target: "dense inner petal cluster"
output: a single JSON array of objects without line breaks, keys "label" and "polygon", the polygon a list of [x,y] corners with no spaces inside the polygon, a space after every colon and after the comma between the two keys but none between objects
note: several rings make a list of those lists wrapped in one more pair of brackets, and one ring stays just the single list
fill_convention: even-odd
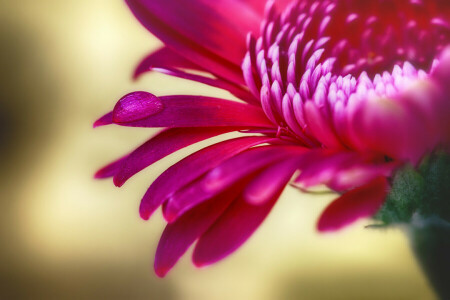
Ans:
[{"label": "dense inner petal cluster", "polygon": [[251,34],[247,40],[248,50],[242,65],[245,80],[252,93],[260,99],[262,107],[268,118],[280,128],[279,132],[296,137],[298,141],[310,147],[327,147],[358,148],[358,141],[348,129],[348,123],[352,122],[359,102],[383,99],[394,99],[419,80],[426,80],[439,63],[437,58],[442,50],[450,41],[450,5],[445,1],[408,0],[400,1],[293,1],[280,15],[276,12],[274,1],[268,4],[260,35],[256,40]]}]

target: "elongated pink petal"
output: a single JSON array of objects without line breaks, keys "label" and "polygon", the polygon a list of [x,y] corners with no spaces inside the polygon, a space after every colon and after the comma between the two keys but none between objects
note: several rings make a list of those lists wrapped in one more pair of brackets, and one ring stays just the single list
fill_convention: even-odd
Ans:
[{"label": "elongated pink petal", "polygon": [[[446,141],[450,141],[450,106],[450,101],[448,101],[448,95],[450,91],[450,72],[443,69],[448,69],[450,65],[450,48],[443,52],[449,52],[448,53],[447,63],[445,60],[445,53],[443,58],[444,60],[437,65],[431,79],[420,81],[402,94],[400,99],[397,100],[411,116],[411,123],[414,119],[415,124],[407,124],[417,133],[408,136],[409,148],[415,147],[420,153],[411,156],[420,159],[423,152],[430,152],[438,145],[442,145]],[[420,127],[417,129],[412,126]],[[408,152],[412,152],[411,148]]]},{"label": "elongated pink petal", "polygon": [[102,126],[109,125],[113,124],[113,114],[114,113],[110,112],[101,117],[96,121],[94,122],[93,127],[96,128]]},{"label": "elongated pink petal", "polygon": [[126,0],[129,7],[143,25],[167,45],[188,59],[204,67],[213,73],[238,83],[242,83],[242,76],[236,68],[239,64],[245,52],[245,36],[248,31],[256,31],[259,25],[260,17],[251,8],[241,1],[230,1],[220,0],[216,1],[200,0],[191,1],[185,0]]},{"label": "elongated pink petal", "polygon": [[235,96],[239,99],[248,103],[257,104],[259,105],[259,101],[245,88],[239,85],[237,85],[224,79],[211,78],[209,77],[189,73],[172,68],[162,68],[156,67],[154,70],[164,74],[185,79],[194,81],[225,90],[229,92]]},{"label": "elongated pink petal", "polygon": [[156,274],[161,277],[165,276],[170,269],[175,265],[178,260],[195,241],[216,221],[229,205],[238,195],[243,187],[235,187],[196,207],[185,214],[174,222],[167,225],[160,239],[156,253],[154,266]]},{"label": "elongated pink petal", "polygon": [[378,99],[361,103],[354,113],[351,119],[351,128],[360,141],[364,141],[365,151],[378,151],[396,159],[409,160],[416,162],[425,152],[430,145],[429,140],[430,136],[425,127],[418,120],[422,119],[419,112],[411,110],[409,107],[400,101],[382,99]]},{"label": "elongated pink petal", "polygon": [[273,140],[271,138],[260,136],[250,136],[224,141],[205,148],[192,154],[170,167],[157,178],[151,185],[145,194],[141,202],[140,209],[140,217],[147,220],[156,209],[166,200],[168,196],[172,194],[185,185],[199,177],[225,160],[250,147]]},{"label": "elongated pink petal", "polygon": [[102,179],[111,177],[115,176],[120,169],[121,169],[122,165],[126,159],[127,159],[128,155],[126,155],[109,164],[105,166],[99,170],[95,173],[94,178],[98,179]]},{"label": "elongated pink petal", "polygon": [[255,106],[222,99],[200,96],[187,96],[183,95],[154,97],[152,94],[143,92],[137,92],[126,95],[118,103],[113,112],[113,122],[119,125],[134,127],[198,127],[221,126],[274,127],[267,118],[261,108]]},{"label": "elongated pink petal", "polygon": [[346,193],[330,204],[325,210],[320,217],[317,225],[318,231],[334,231],[342,228],[361,218],[368,217],[374,215],[383,203],[388,192],[388,183],[385,177],[380,177],[363,186],[354,189]]},{"label": "elongated pink petal", "polygon": [[246,83],[253,95],[257,98],[259,98],[259,91],[260,85],[261,83],[256,81],[256,76],[254,75],[254,71],[251,64],[251,59],[250,54],[247,54],[244,59],[241,66]]},{"label": "elongated pink petal", "polygon": [[206,49],[201,45],[193,43],[191,40],[182,35],[181,35],[160,21],[155,15],[145,11],[145,8],[139,5],[130,5],[130,0],[129,5],[137,18],[140,19],[141,23],[168,46],[175,51],[192,61],[197,63],[216,76],[224,78],[236,83],[241,84],[243,81],[242,77],[237,66],[218,55]]},{"label": "elongated pink petal", "polygon": [[121,186],[131,177],[143,169],[170,154],[180,149],[200,141],[228,132],[239,130],[239,128],[233,127],[207,127],[203,128],[173,128],[165,130],[152,138],[132,152],[122,163],[120,168],[114,177],[114,182],[116,186]]},{"label": "elongated pink petal", "polygon": [[376,178],[381,176],[388,177],[399,165],[399,161],[386,162],[383,155],[371,153],[362,153],[350,151],[340,151],[322,149],[318,150],[312,150],[304,154],[299,161],[299,168],[302,172],[294,180],[295,183],[299,183],[302,187],[306,188],[320,184],[324,184],[336,191],[345,191],[360,186],[364,185]]},{"label": "elongated pink petal", "polygon": [[450,101],[448,101],[448,96],[450,93],[450,46],[447,46],[443,51],[440,59],[440,63],[437,67],[433,75],[433,78],[437,83],[442,91],[441,96],[436,98],[433,102],[434,110],[435,114],[433,116],[437,119],[436,122],[439,128],[442,132],[442,139],[448,148],[446,149],[450,149],[450,118],[448,117],[450,114]]},{"label": "elongated pink petal", "polygon": [[271,210],[279,196],[283,188],[280,188],[272,199],[260,205],[253,205],[248,203],[244,198],[240,198],[232,203],[222,215],[209,229],[209,230],[200,237],[195,247],[193,255],[193,261],[195,265],[199,267],[208,265],[216,262],[224,258],[229,255],[237,249],[249,238],[265,219]]},{"label": "elongated pink petal", "polygon": [[301,172],[295,181],[300,183],[305,187],[310,187],[319,184],[326,184],[335,177],[337,172],[343,168],[349,167],[353,163],[362,163],[361,154],[354,152],[341,151],[341,152],[322,150],[315,150],[308,153],[303,162],[301,168]]},{"label": "elongated pink petal", "polygon": [[260,13],[263,14],[265,9],[267,5],[267,3],[274,5],[278,11],[282,11],[289,3],[292,3],[292,0],[271,0],[267,1],[255,0],[241,0],[246,3]]},{"label": "elongated pink petal", "polygon": [[[249,31],[258,29],[260,17],[242,1],[231,0],[217,0],[213,2],[206,0],[128,0],[127,2],[134,12],[133,7],[140,6],[142,13],[142,9],[153,14],[163,23],[169,28],[187,38],[193,43],[201,45],[216,54],[238,64],[245,53],[245,36]],[[139,19],[146,25],[151,26],[151,20],[145,19]],[[170,42],[170,36],[158,37],[169,44]],[[148,28],[154,33],[152,28]],[[229,43],[236,43],[233,45]]]},{"label": "elongated pink petal", "polygon": [[342,144],[339,140],[330,123],[322,114],[316,106],[313,101],[307,101],[304,106],[305,112],[306,117],[308,122],[309,128],[312,132],[315,138],[319,140],[322,144],[330,148],[343,148]]},{"label": "elongated pink petal", "polygon": [[392,175],[396,168],[397,168],[402,164],[398,161],[393,161],[393,162],[378,164],[375,163],[371,164],[369,163],[363,164],[359,162],[355,162],[355,163],[339,170],[334,175],[332,179],[326,182],[327,186],[336,191],[344,191],[360,186],[364,185],[376,178],[381,176],[386,178]]},{"label": "elongated pink petal", "polygon": [[253,179],[246,188],[243,194],[246,201],[251,204],[258,205],[264,204],[274,197],[290,180],[295,171],[298,169],[299,158],[294,158],[279,162],[269,167]]},{"label": "elongated pink petal", "polygon": [[172,195],[168,200],[164,215],[167,220],[171,222],[193,207],[213,197],[238,181],[271,164],[284,159],[288,159],[298,155],[305,151],[304,148],[296,146],[275,146],[271,145],[252,148],[223,162],[223,163],[209,172],[204,178],[189,185]]},{"label": "elongated pink petal", "polygon": [[203,70],[203,68],[192,62],[186,59],[167,47],[164,47],[153,52],[144,58],[139,64],[134,71],[133,78],[136,79],[141,75],[149,71],[154,68],[177,68],[197,70]]}]

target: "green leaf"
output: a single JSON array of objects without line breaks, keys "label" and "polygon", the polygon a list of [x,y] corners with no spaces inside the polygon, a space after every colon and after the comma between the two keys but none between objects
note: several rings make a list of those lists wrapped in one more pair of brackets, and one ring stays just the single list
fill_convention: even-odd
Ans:
[{"label": "green leaf", "polygon": [[425,197],[425,181],[421,174],[415,170],[411,166],[407,166],[395,173],[391,190],[387,197],[385,203],[377,215],[377,218],[387,224],[409,222],[412,216],[416,211]]},{"label": "green leaf", "polygon": [[443,152],[438,152],[425,158],[417,169],[409,165],[397,171],[393,177],[391,190],[386,199],[385,203],[375,217],[386,225],[398,223],[409,223],[413,215],[417,214],[425,218],[436,216],[450,222],[450,155]]}]

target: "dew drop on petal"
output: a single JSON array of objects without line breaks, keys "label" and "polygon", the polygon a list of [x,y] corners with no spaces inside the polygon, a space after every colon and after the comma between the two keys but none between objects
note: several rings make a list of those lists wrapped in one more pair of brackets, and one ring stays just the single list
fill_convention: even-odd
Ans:
[{"label": "dew drop on petal", "polygon": [[131,122],[143,119],[150,116],[154,115],[160,112],[164,109],[164,106],[160,99],[152,94],[147,92],[133,92],[122,97],[117,103],[113,111],[113,121],[116,123],[124,123]]}]

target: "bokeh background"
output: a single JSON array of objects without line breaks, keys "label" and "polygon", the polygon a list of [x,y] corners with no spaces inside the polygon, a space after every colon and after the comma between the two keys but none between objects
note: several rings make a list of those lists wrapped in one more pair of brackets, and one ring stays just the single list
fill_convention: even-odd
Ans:
[{"label": "bokeh background", "polygon": [[327,194],[316,196],[302,194],[292,188],[288,188],[265,223],[239,251],[217,265],[200,270],[194,269],[187,254],[172,272],[163,280],[156,277],[152,271],[153,255],[164,223],[159,212],[147,223],[138,217],[138,204],[149,183],[170,164],[180,158],[180,154],[171,156],[139,174],[122,188],[117,190],[110,181],[94,181],[92,176],[96,169],[141,143],[152,134],[151,130],[113,127],[92,129],[92,122],[111,108],[120,96],[134,90],[148,90],[158,95],[191,93],[230,97],[225,93],[211,88],[157,74],[146,75],[136,83],[131,80],[132,69],[143,56],[160,46],[159,42],[142,28],[121,0],[34,0],[1,1],[0,18],[0,62],[1,66],[0,101],[0,230],[1,236],[0,299],[262,299],[435,299],[410,252],[407,239],[400,230],[383,230],[365,229],[366,221],[335,234],[319,235],[313,229],[320,210],[335,196]]}]

